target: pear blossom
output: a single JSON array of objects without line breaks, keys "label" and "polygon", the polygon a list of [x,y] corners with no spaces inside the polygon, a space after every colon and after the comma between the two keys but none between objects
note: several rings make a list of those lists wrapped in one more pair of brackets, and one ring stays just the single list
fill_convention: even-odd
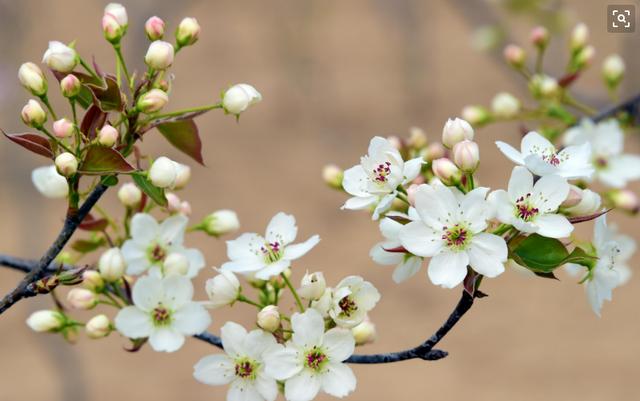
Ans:
[{"label": "pear blossom", "polygon": [[221,273],[206,281],[205,288],[207,294],[210,300],[209,307],[214,308],[233,304],[238,298],[241,292],[240,283],[237,278],[232,272],[226,271],[218,271]]},{"label": "pear blossom", "polygon": [[325,333],[325,324],[321,315],[315,309],[308,309],[303,313],[295,313],[290,320],[293,331],[292,339],[286,344],[286,348],[281,347],[273,348],[265,355],[266,373],[280,381],[284,381],[284,396],[289,401],[309,401],[316,397],[320,390],[336,397],[342,398],[356,389],[356,378],[352,370],[343,362],[353,354],[355,347],[355,341],[350,329],[334,328]]},{"label": "pear blossom", "polygon": [[[239,324],[232,322],[227,322],[221,329],[221,335],[222,343],[225,354],[216,354],[207,356],[199,360],[194,367],[194,378],[200,382],[213,386],[231,384],[227,396],[227,401],[272,401],[277,398],[278,390],[276,379],[266,371],[265,360],[265,355],[272,350],[279,347],[275,339],[271,334],[259,329],[248,332]],[[279,356],[271,352],[271,363],[278,364],[283,358],[286,364],[288,355]]]},{"label": "pear blossom", "polygon": [[496,144],[505,156],[518,165],[525,166],[533,173],[540,176],[555,174],[559,175],[567,179],[590,178],[594,171],[593,165],[591,163],[591,146],[587,143],[575,146],[569,146],[558,152],[553,144],[545,138],[536,132],[531,131],[521,140],[521,151],[518,151],[510,145],[497,140]]},{"label": "pear blossom", "polygon": [[152,275],[161,276],[165,274],[164,265],[165,259],[172,253],[179,253],[187,257],[189,261],[189,267],[186,275],[189,279],[195,277],[205,264],[204,258],[201,252],[194,248],[187,249],[183,245],[185,231],[188,223],[188,218],[181,214],[172,215],[159,224],[150,214],[138,213],[131,220],[131,238],[124,242],[121,250],[127,266],[127,274],[134,275],[139,275],[149,270]]},{"label": "pear blossom", "polygon": [[624,134],[617,120],[611,119],[596,124],[588,119],[583,119],[579,125],[571,128],[564,134],[564,145],[571,146],[590,144],[593,152],[591,159],[595,169],[595,178],[608,186],[619,188],[625,187],[629,181],[640,179],[640,155],[623,154],[624,142]]},{"label": "pear blossom", "polygon": [[[374,245],[369,254],[373,261],[382,265],[396,265],[392,277],[393,281],[397,283],[403,282],[416,274],[422,266],[423,258],[409,253],[389,251],[401,247],[399,235],[403,226],[404,225],[388,216],[380,221],[379,229],[385,240]],[[411,207],[407,216],[399,216],[410,220],[419,220],[419,217],[415,209]]]},{"label": "pear blossom", "polygon": [[344,203],[342,209],[357,210],[375,206],[372,219],[377,220],[382,213],[389,209],[398,192],[397,191],[398,186],[406,184],[414,180],[420,172],[424,160],[420,157],[404,162],[400,153],[387,139],[380,137],[374,137],[370,142],[367,156],[361,157],[361,163],[345,171],[342,184],[345,191],[353,196]]},{"label": "pear blossom", "polygon": [[381,297],[377,289],[369,282],[358,276],[348,276],[341,281],[333,291],[332,304],[329,313],[330,316],[338,326],[346,328],[352,328],[363,322],[368,312],[373,309]]},{"label": "pear blossom", "polygon": [[524,167],[516,166],[512,172],[508,187],[508,191],[498,190],[491,193],[488,198],[495,210],[497,219],[502,223],[512,225],[520,231],[528,233],[537,233],[545,237],[562,238],[570,235],[574,227],[565,216],[557,213],[559,206],[568,196],[570,187],[565,179],[557,175],[548,175],[541,178],[534,184],[533,175]]},{"label": "pear blossom", "polygon": [[79,60],[76,51],[72,48],[59,41],[50,41],[48,47],[43,56],[42,62],[46,63],[48,67],[58,72],[67,73],[73,71]]},{"label": "pear blossom", "polygon": [[487,219],[491,217],[491,209],[485,198],[489,188],[477,188],[464,195],[456,189],[434,183],[434,185],[423,184],[417,189],[415,197],[415,207],[420,219],[409,223],[401,228],[399,236],[402,246],[416,256],[431,257],[428,269],[428,275],[433,284],[448,288],[453,288],[462,282],[467,273],[467,264],[477,272],[488,277],[495,277],[503,272],[508,252],[504,239],[496,235],[483,232],[487,227]]},{"label": "pear blossom", "polygon": [[125,336],[134,339],[148,338],[151,346],[157,352],[173,352],[181,348],[185,341],[185,337],[201,333],[210,325],[211,319],[205,308],[199,303],[192,301],[193,295],[193,286],[190,279],[184,276],[172,275],[163,279],[153,276],[145,276],[138,279],[133,288],[132,296],[134,305],[122,308],[115,318],[115,326],[118,331]]},{"label": "pear blossom", "polygon": [[297,228],[294,216],[280,212],[273,217],[267,227],[264,237],[255,233],[246,233],[234,240],[227,241],[227,254],[230,260],[221,266],[221,270],[247,274],[254,273],[257,279],[266,280],[283,272],[291,265],[291,261],[298,259],[311,250],[321,240],[318,235],[311,236],[307,241],[297,244],[292,244],[297,234]]},{"label": "pear blossom", "polygon": [[48,198],[56,199],[59,198],[65,198],[68,193],[68,184],[66,178],[59,174],[55,165],[50,165],[37,168],[33,170],[31,175],[32,181],[37,190],[43,195]]}]

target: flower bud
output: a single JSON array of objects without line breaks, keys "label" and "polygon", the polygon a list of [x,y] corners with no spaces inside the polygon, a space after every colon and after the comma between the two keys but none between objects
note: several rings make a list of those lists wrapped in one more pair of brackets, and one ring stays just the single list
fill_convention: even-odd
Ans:
[{"label": "flower bud", "polygon": [[235,232],[240,228],[240,224],[237,215],[233,210],[221,209],[212,213],[205,218],[201,224],[203,230],[208,234],[214,236],[219,236]]},{"label": "flower bud", "polygon": [[160,188],[172,188],[175,184],[177,177],[177,173],[176,162],[166,157],[162,156],[154,161],[149,171],[149,178],[154,185]]},{"label": "flower bud", "polygon": [[145,56],[145,63],[151,68],[158,70],[164,70],[172,65],[174,58],[174,47],[169,43],[161,40],[157,40],[151,43]]},{"label": "flower bud", "polygon": [[506,46],[504,50],[504,56],[507,62],[516,69],[520,69],[524,66],[525,58],[526,56],[524,50],[520,47],[511,43],[510,45]]},{"label": "flower bud", "polygon": [[98,134],[98,141],[100,145],[107,147],[113,147],[119,138],[119,134],[118,130],[109,124],[105,124],[100,130]]},{"label": "flower bud", "polygon": [[351,329],[356,345],[363,345],[374,342],[377,335],[375,325],[366,317],[364,321],[359,324]]},{"label": "flower bud", "polygon": [[35,128],[41,128],[47,119],[47,115],[41,106],[36,100],[30,99],[27,103],[23,108],[21,112],[21,117],[23,121],[27,126]]},{"label": "flower bud", "polygon": [[487,123],[490,119],[490,115],[488,111],[484,107],[476,105],[464,107],[461,113],[463,119],[467,121],[474,126],[478,126]]},{"label": "flower bud", "polygon": [[411,184],[407,189],[407,198],[410,204],[410,205],[415,206],[415,199],[416,193],[419,187],[419,184]]},{"label": "flower bud", "polygon": [[574,67],[576,70],[580,70],[590,65],[594,57],[595,53],[595,48],[592,46],[586,46],[579,51],[575,57],[574,63]]},{"label": "flower bud", "polygon": [[165,276],[172,275],[186,275],[188,272],[190,263],[188,257],[181,253],[173,252],[168,255],[163,262],[163,271]]},{"label": "flower bud", "polygon": [[60,82],[61,91],[64,97],[68,98],[72,98],[76,96],[80,93],[81,89],[81,82],[74,74],[69,74],[63,78]]},{"label": "flower bud", "polygon": [[58,120],[53,123],[53,134],[58,138],[62,139],[67,138],[73,135],[75,131],[75,127],[71,121],[65,118],[63,118]]},{"label": "flower bud", "polygon": [[446,153],[446,151],[444,147],[441,143],[437,142],[433,142],[426,147],[421,153],[424,160],[430,162],[436,159],[444,157]]},{"label": "flower bud", "polygon": [[531,79],[529,84],[530,90],[535,97],[551,98],[557,96],[559,92],[560,88],[558,84],[557,80],[547,75],[541,74],[535,74]]},{"label": "flower bud", "polygon": [[262,96],[253,86],[246,84],[236,84],[230,88],[224,93],[222,101],[223,108],[226,112],[237,116],[244,111],[250,106],[262,101]]},{"label": "flower bud", "polygon": [[530,40],[533,45],[540,49],[544,49],[547,45],[550,37],[549,32],[545,27],[541,26],[536,26],[538,27],[533,28],[530,34]]},{"label": "flower bud", "polygon": [[575,206],[581,202],[582,198],[582,189],[574,185],[570,185],[570,189],[566,199],[562,202],[561,207],[562,207],[566,208]]},{"label": "flower bud", "polygon": [[126,28],[128,25],[128,18],[126,8],[122,5],[118,3],[109,3],[104,10],[104,14],[108,14],[112,15],[118,24]]},{"label": "flower bud", "polygon": [[190,216],[192,212],[191,204],[187,201],[182,201],[179,208],[178,212],[186,216]]},{"label": "flower bud", "polygon": [[65,318],[63,314],[59,312],[50,310],[41,310],[35,312],[30,315],[26,322],[29,327],[33,330],[37,332],[54,332],[63,327],[65,323]]},{"label": "flower bud", "polygon": [[48,198],[56,199],[59,198],[65,198],[68,193],[68,184],[66,178],[58,173],[55,165],[50,165],[37,168],[32,171],[32,181],[37,190],[43,195]]},{"label": "flower bud", "polygon": [[122,204],[128,207],[132,208],[138,206],[142,198],[142,193],[140,189],[133,183],[124,183],[120,188],[117,194],[118,198]]},{"label": "flower bud", "polygon": [[442,158],[432,161],[432,167],[433,173],[446,185],[454,185],[460,181],[461,177],[461,172],[452,161],[447,158]]},{"label": "flower bud", "polygon": [[257,325],[264,330],[268,332],[273,332],[277,330],[280,326],[280,315],[279,311],[278,306],[274,305],[268,305],[258,312],[257,317]]},{"label": "flower bud", "polygon": [[106,315],[101,314],[95,316],[88,321],[85,326],[85,330],[88,337],[94,339],[105,337],[111,333],[112,327],[111,323]]},{"label": "flower bud", "polygon": [[620,190],[615,190],[609,191],[606,195],[608,199],[611,203],[613,207],[634,214],[638,213],[640,210],[640,204],[638,198],[635,193],[628,189],[624,189]]},{"label": "flower bud", "polygon": [[505,92],[498,93],[493,99],[491,106],[493,113],[497,116],[503,118],[512,118],[519,112],[520,108],[520,104],[519,100],[512,95]]},{"label": "flower bud", "polygon": [[469,173],[473,173],[477,169],[479,162],[479,149],[477,143],[469,140],[465,140],[456,144],[453,149],[453,156],[455,164],[464,172]]},{"label": "flower bud", "polygon": [[191,168],[187,165],[179,163],[176,163],[177,174],[175,183],[174,188],[177,189],[181,189],[185,187],[188,183],[191,177]]},{"label": "flower bud", "polygon": [[623,77],[625,70],[625,64],[623,59],[617,54],[614,54],[607,57],[604,62],[602,68],[602,73],[606,83],[610,88],[615,88],[619,84]]},{"label": "flower bud", "polygon": [[570,42],[570,47],[572,51],[577,51],[583,48],[586,44],[588,40],[589,34],[589,30],[585,23],[580,23],[575,26],[572,32]]},{"label": "flower bud", "polygon": [[331,187],[337,189],[342,189],[342,184],[344,172],[338,166],[333,164],[329,164],[324,166],[322,172],[322,177],[325,183]]},{"label": "flower bud", "polygon": [[181,205],[181,200],[176,194],[168,192],[164,194],[167,201],[167,208],[170,213],[175,213],[179,212]]},{"label": "flower bud", "polygon": [[320,298],[324,292],[326,288],[326,282],[322,272],[316,272],[311,274],[307,273],[305,274],[301,281],[301,287],[297,291],[300,296],[308,300],[316,300]]},{"label": "flower bud", "polygon": [[102,289],[104,285],[104,281],[102,277],[98,271],[94,270],[85,270],[82,274],[82,286],[87,289],[94,292],[98,292]]},{"label": "flower bud", "polygon": [[66,177],[69,177],[73,175],[77,172],[78,164],[76,157],[72,154],[68,152],[64,152],[59,155],[55,158],[55,164],[57,169],[60,174]]},{"label": "flower bud", "polygon": [[124,258],[119,248],[115,247],[109,249],[102,254],[98,262],[98,269],[103,279],[109,282],[113,282],[118,280],[124,276],[126,266]]},{"label": "flower bud", "polygon": [[98,302],[98,297],[94,292],[89,290],[85,288],[76,288],[71,289],[67,295],[67,300],[72,308],[85,310],[90,309],[96,306]]},{"label": "flower bud", "polygon": [[158,111],[162,109],[169,101],[168,96],[165,92],[159,89],[152,89],[143,95],[138,99],[137,106],[138,110],[144,113],[150,114]]},{"label": "flower bud", "polygon": [[455,118],[454,120],[448,119],[444,126],[442,136],[442,142],[446,147],[451,148],[457,143],[465,139],[472,140],[474,136],[474,131],[470,124],[466,121],[459,118]]},{"label": "flower bud", "polygon": [[31,62],[26,62],[20,66],[18,74],[19,80],[23,86],[35,96],[42,96],[46,94],[47,90],[47,81],[41,69],[35,64]]},{"label": "flower bud", "polygon": [[196,19],[188,17],[190,18],[184,18],[180,23],[177,29],[175,34],[178,47],[183,47],[193,45],[198,39],[200,31],[200,27]]},{"label": "flower bud", "polygon": [[111,3],[105,7],[102,22],[103,33],[106,40],[113,44],[118,44],[126,32],[128,24],[128,19],[126,9],[121,4]]},{"label": "flower bud", "polygon": [[392,135],[393,136],[389,136],[386,138],[387,140],[395,149],[400,150],[403,148],[403,144],[401,139],[398,136]]},{"label": "flower bud", "polygon": [[427,137],[423,129],[416,127],[411,127],[409,131],[410,131],[410,136],[408,141],[408,145],[415,149],[421,149],[427,145]]},{"label": "flower bud", "polygon": [[154,41],[162,39],[163,35],[164,35],[165,25],[164,21],[160,17],[154,16],[148,19],[145,24],[145,32],[149,40]]},{"label": "flower bud", "polygon": [[240,294],[240,284],[234,273],[227,271],[219,271],[219,274],[206,281],[205,288],[207,294],[210,300],[210,305],[212,308],[216,308],[227,305],[233,304],[237,299]]},{"label": "flower bud", "polygon": [[48,48],[44,54],[42,61],[50,68],[55,71],[66,73],[70,72],[74,69],[78,62],[78,57],[76,51],[72,48],[58,41],[51,41]]},{"label": "flower bud", "polygon": [[591,215],[599,211],[601,207],[601,198],[599,194],[588,189],[578,189],[579,191],[578,202],[573,206],[566,206],[575,200],[575,195],[577,191],[573,191],[578,187],[572,186],[568,197],[562,205],[564,212],[572,216],[586,216]]}]

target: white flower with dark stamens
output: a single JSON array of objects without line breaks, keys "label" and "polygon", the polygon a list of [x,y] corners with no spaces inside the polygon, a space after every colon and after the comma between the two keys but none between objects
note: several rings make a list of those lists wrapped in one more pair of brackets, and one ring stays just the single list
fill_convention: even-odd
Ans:
[{"label": "white flower with dark stamens", "polygon": [[345,171],[342,185],[346,192],[353,196],[345,202],[342,208],[353,210],[363,209],[375,206],[373,219],[378,219],[379,215],[389,209],[398,192],[397,191],[398,186],[411,182],[418,176],[423,162],[423,158],[417,158],[404,162],[400,153],[387,139],[380,137],[373,137],[370,143],[367,156],[361,157],[361,163]]},{"label": "white flower with dark stamens", "polygon": [[319,235],[314,235],[304,242],[297,244],[292,244],[296,237],[298,231],[294,216],[280,212],[273,217],[267,227],[264,237],[255,233],[246,233],[234,240],[227,241],[227,254],[230,260],[222,265],[221,269],[238,273],[254,273],[257,279],[266,280],[283,272],[291,265],[291,261],[298,259],[311,250],[320,240]]},{"label": "white flower with dark stamens", "polygon": [[381,297],[377,289],[369,282],[358,276],[350,276],[343,279],[336,287],[333,291],[332,303],[329,314],[338,326],[346,328],[352,328],[363,322],[368,312],[373,309]]},{"label": "white flower with dark stamens", "polygon": [[[377,263],[383,265],[395,265],[396,267],[392,275],[393,282],[400,283],[416,274],[422,266],[423,258],[409,253],[393,251],[401,246],[399,235],[401,230],[404,225],[395,220],[387,215],[387,217],[381,220],[379,225],[380,231],[385,238],[385,240],[376,244],[370,251],[369,256]],[[409,220],[420,220],[414,208],[409,208],[409,215],[405,217]]]},{"label": "white flower with dark stamens", "polygon": [[611,187],[622,188],[626,186],[629,181],[640,179],[640,155],[623,154],[624,144],[624,134],[617,120],[611,119],[595,124],[592,120],[584,119],[579,126],[571,128],[565,133],[564,142],[566,146],[590,144],[592,151],[592,162],[595,167],[595,173],[594,178]]},{"label": "white flower with dark stamens", "polygon": [[141,277],[134,285],[132,295],[134,306],[128,306],[120,310],[115,319],[116,329],[125,336],[132,339],[148,338],[151,346],[155,351],[173,352],[182,347],[185,337],[201,333],[210,325],[211,319],[205,308],[200,304],[192,301],[193,295],[193,287],[191,281],[183,276],[173,275],[162,279],[151,276]]},{"label": "white flower with dark stamens", "polygon": [[127,265],[127,274],[138,275],[148,270],[154,275],[159,276],[164,275],[163,264],[168,255],[172,253],[178,253],[186,256],[189,261],[189,266],[186,276],[193,279],[205,265],[204,257],[200,251],[194,248],[187,249],[183,245],[185,231],[189,220],[183,214],[177,214],[169,217],[159,224],[150,214],[138,213],[131,219],[131,238],[122,245],[122,253]]},{"label": "white flower with dark stamens", "polygon": [[512,172],[508,187],[508,191],[498,190],[491,193],[488,198],[494,209],[498,220],[503,223],[511,225],[520,231],[528,233],[537,233],[545,237],[558,238],[569,237],[574,227],[565,216],[557,213],[559,206],[568,197],[570,186],[565,179],[557,175],[550,175],[542,177],[534,184],[533,175],[524,167],[516,166]]},{"label": "white flower with dark stamens", "polygon": [[289,401],[309,401],[316,397],[321,390],[335,397],[342,398],[356,389],[356,378],[351,369],[343,362],[353,354],[355,347],[355,343],[351,330],[340,328],[333,328],[325,333],[324,321],[320,314],[312,308],[301,314],[296,312],[291,319],[291,324],[293,332],[292,339],[283,347],[273,348],[265,354],[266,372],[276,379],[285,383],[284,396]]},{"label": "white flower with dark stamens", "polygon": [[417,189],[415,197],[415,208],[421,220],[411,222],[401,228],[399,237],[403,247],[416,256],[431,257],[428,269],[428,276],[434,284],[447,288],[453,288],[463,281],[467,273],[467,264],[477,272],[488,277],[495,277],[503,272],[508,252],[504,238],[484,232],[487,227],[487,219],[491,217],[491,208],[485,198],[489,188],[477,188],[465,195],[456,189],[437,184],[431,185],[423,184]]},{"label": "white flower with dark stamens", "polygon": [[[231,401],[272,401],[276,399],[278,394],[278,387],[275,379],[265,371],[265,353],[271,350],[284,348],[279,346],[272,335],[262,330],[256,329],[248,333],[243,327],[233,322],[227,322],[221,329],[221,338],[225,354],[210,355],[203,358],[194,366],[194,377],[200,382],[214,386],[230,384],[226,400]],[[272,353],[272,360],[275,364],[283,357],[287,363],[287,354],[280,357]]]},{"label": "white flower with dark stamens", "polygon": [[558,152],[553,144],[536,132],[531,131],[522,139],[521,146],[521,151],[518,151],[508,144],[497,140],[496,144],[503,154],[516,164],[527,167],[533,173],[537,175],[542,176],[553,174],[559,175],[567,179],[590,178],[595,171],[591,162],[591,146],[587,143],[576,146],[569,146]]}]

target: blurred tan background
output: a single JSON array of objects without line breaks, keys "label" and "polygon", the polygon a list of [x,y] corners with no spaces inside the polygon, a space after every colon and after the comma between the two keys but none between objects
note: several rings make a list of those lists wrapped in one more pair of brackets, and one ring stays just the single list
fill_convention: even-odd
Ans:
[{"label": "blurred tan background", "polygon": [[[560,21],[567,28],[582,20],[590,26],[597,53],[595,64],[579,82],[576,95],[597,108],[608,104],[599,76],[600,61],[611,52],[620,52],[627,61],[626,96],[640,91],[640,79],[637,75],[639,34],[607,34],[605,24],[606,1],[543,1],[534,13],[507,11],[502,2],[390,0],[366,1],[126,1],[131,25],[124,41],[125,56],[139,69],[147,45],[142,23],[155,13],[165,19],[170,33],[183,16],[195,16],[203,27],[199,44],[180,53],[173,69],[176,77],[170,107],[175,109],[213,102],[224,87],[237,82],[250,82],[262,92],[264,101],[244,115],[240,124],[216,111],[199,118],[207,168],[194,166],[192,183],[181,195],[192,203],[195,221],[216,208],[233,208],[239,213],[244,230],[262,232],[271,215],[282,210],[297,216],[301,238],[319,232],[323,241],[294,268],[298,281],[305,269],[323,270],[332,284],[347,274],[360,274],[380,288],[384,298],[371,315],[379,330],[379,341],[358,350],[367,353],[403,349],[421,342],[441,324],[459,297],[459,290],[444,290],[429,284],[424,270],[408,282],[396,286],[391,280],[391,269],[375,265],[368,257],[369,248],[380,239],[377,227],[365,214],[338,210],[346,196],[325,188],[319,175],[323,164],[333,161],[346,168],[358,162],[372,135],[406,134],[412,125],[424,128],[431,139],[438,140],[445,118],[457,116],[464,104],[488,103],[496,92],[505,90],[525,98],[526,89],[515,73],[502,65],[496,53],[480,53],[471,46],[474,31],[485,24],[499,23],[510,38],[526,46],[527,31],[538,22]],[[564,274],[561,281],[524,278],[510,271],[496,279],[483,281],[483,290],[488,293],[439,346],[451,354],[439,362],[412,361],[380,366],[353,366],[359,381],[352,400],[640,400],[640,323],[637,312],[640,281],[637,273],[629,285],[614,291],[614,303],[605,305],[601,320],[590,311],[583,289]],[[22,302],[0,318],[0,401],[44,400],[51,401],[152,399],[156,401],[225,399],[226,387],[208,387],[192,379],[192,366],[200,357],[219,350],[197,341],[190,341],[176,354],[153,353],[148,347],[134,355],[121,350],[126,343],[116,334],[96,342],[82,337],[76,346],[67,346],[58,336],[33,334],[23,322],[31,311],[51,306],[48,296]],[[29,96],[17,83],[17,69],[23,61],[40,61],[48,40],[77,41],[77,48],[86,56],[94,55],[103,68],[114,70],[110,48],[102,38],[100,20],[105,1],[4,1],[0,1],[0,126],[9,131],[22,131],[18,112]],[[31,187],[30,171],[44,161],[3,140],[0,144],[2,190],[0,194],[0,252],[37,259],[59,231],[65,203],[44,199]],[[518,129],[503,124],[478,131],[482,155],[480,178],[489,187],[505,186],[512,166],[492,144],[497,139],[518,143]],[[188,238],[188,244],[202,248],[211,267],[225,262],[225,243],[197,234]],[[213,332],[229,319],[251,326],[254,312],[240,305],[214,314]],[[146,151],[190,162],[159,137],[150,135],[143,146]],[[551,45],[548,67],[551,74],[562,74],[566,34]],[[638,240],[637,221],[616,212],[609,218]],[[0,293],[7,293],[21,277],[19,273],[1,270]],[[203,282],[212,274],[204,270],[196,283],[198,297],[204,298]],[[104,197],[106,206],[118,211],[113,190]],[[627,139],[627,149],[640,153],[638,140]],[[586,222],[579,233],[590,238],[592,225]],[[62,111],[61,98],[53,96]]]}]

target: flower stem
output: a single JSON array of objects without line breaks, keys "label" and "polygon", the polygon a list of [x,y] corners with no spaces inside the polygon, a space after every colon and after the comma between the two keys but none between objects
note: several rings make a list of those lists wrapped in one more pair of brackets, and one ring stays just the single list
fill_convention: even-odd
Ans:
[{"label": "flower stem", "polygon": [[58,119],[55,112],[52,107],[50,103],[46,94],[45,94],[40,97],[41,100],[45,105],[49,111],[54,121]]},{"label": "flower stem", "polygon": [[127,81],[127,86],[131,88],[132,84],[130,76],[123,56],[121,51],[121,47],[120,44],[117,44],[113,46],[117,56],[118,61],[118,65],[121,66]]},{"label": "flower stem", "polygon": [[207,111],[222,108],[222,103],[217,103],[217,104],[201,106],[187,109],[180,110],[163,114],[156,115],[148,119],[145,123],[149,121],[161,118],[165,118],[170,117],[179,116],[183,114],[196,112]]},{"label": "flower stem", "polygon": [[81,58],[79,58],[80,63],[87,72],[89,72],[92,77],[101,81],[102,81],[102,78],[97,75],[97,74],[92,67]]},{"label": "flower stem", "polygon": [[244,296],[245,295],[239,294],[241,295],[238,295],[237,301],[246,303],[254,306],[258,308],[258,309],[262,309],[262,305],[256,302],[251,300]]},{"label": "flower stem", "polygon": [[49,137],[50,139],[63,148],[63,149],[72,154],[75,154],[74,151],[69,148],[55,137],[43,126],[39,128],[43,133]]},{"label": "flower stem", "polygon": [[295,299],[297,305],[300,312],[304,312],[305,310],[300,298],[290,281],[284,273],[281,273],[281,278],[282,276],[283,280],[292,293]]}]

